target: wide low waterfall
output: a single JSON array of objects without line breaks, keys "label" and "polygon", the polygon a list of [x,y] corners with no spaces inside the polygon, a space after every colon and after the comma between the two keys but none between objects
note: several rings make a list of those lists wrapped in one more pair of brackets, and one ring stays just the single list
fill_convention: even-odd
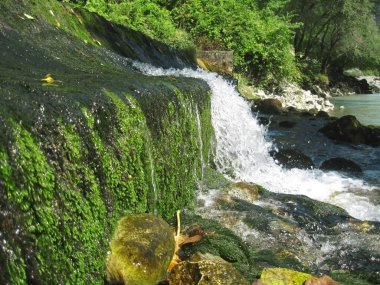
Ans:
[{"label": "wide low waterfall", "polygon": [[380,205],[371,204],[370,195],[363,195],[363,191],[368,194],[372,191],[378,191],[377,187],[367,184],[361,179],[345,177],[335,172],[324,172],[320,170],[305,170],[295,169],[287,170],[276,164],[269,154],[272,144],[266,137],[266,131],[264,127],[258,124],[250,109],[249,103],[239,95],[234,84],[227,81],[219,75],[201,70],[183,69],[167,69],[157,68],[150,65],[133,61],[132,65],[146,74],[157,76],[180,76],[204,79],[209,85],[212,91],[212,119],[216,140],[214,161],[219,171],[237,181],[241,181],[257,183],[274,192],[309,196],[311,198],[337,205],[343,208],[353,217],[364,220],[375,220],[380,221]]}]

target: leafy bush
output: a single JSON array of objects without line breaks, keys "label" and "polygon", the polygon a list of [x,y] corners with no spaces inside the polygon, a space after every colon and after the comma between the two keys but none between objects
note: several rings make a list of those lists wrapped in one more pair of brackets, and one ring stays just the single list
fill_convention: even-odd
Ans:
[{"label": "leafy bush", "polygon": [[216,48],[229,49],[234,51],[234,63],[237,71],[246,73],[262,82],[267,82],[273,79],[292,78],[297,77],[297,69],[292,51],[290,42],[293,36],[292,27],[288,18],[276,16],[270,8],[259,9],[253,1],[243,0],[244,1],[226,0],[217,1],[201,0],[189,0],[178,6],[172,12],[175,20],[179,25],[190,33],[198,46],[205,49],[210,48]]},{"label": "leafy bush", "polygon": [[316,74],[314,78],[315,83],[316,83],[322,87],[327,88],[329,85],[329,79],[327,75],[325,74],[324,74],[318,73],[320,74]]},{"label": "leafy bush", "polygon": [[104,0],[87,0],[85,6],[88,9],[98,13],[110,20],[123,24],[133,29],[140,31],[149,36],[164,42],[170,45],[182,48],[190,48],[194,45],[185,31],[176,27],[171,18],[170,12],[153,1],[147,0],[110,1]]}]

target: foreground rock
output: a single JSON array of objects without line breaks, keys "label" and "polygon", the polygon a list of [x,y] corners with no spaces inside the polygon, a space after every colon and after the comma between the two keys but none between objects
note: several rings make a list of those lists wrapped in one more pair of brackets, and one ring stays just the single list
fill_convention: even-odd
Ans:
[{"label": "foreground rock", "polygon": [[321,132],[329,138],[341,142],[357,144],[367,144],[374,147],[380,146],[380,129],[372,127],[368,127],[363,125],[357,120],[355,116],[349,115],[340,118],[333,122],[328,123],[327,125],[319,130]]},{"label": "foreground rock", "polygon": [[337,285],[341,284],[328,277],[330,276],[325,275],[319,278],[306,273],[291,270],[284,268],[265,268],[262,273],[260,279],[256,281],[253,285],[275,285],[279,284],[284,285]]},{"label": "foreground rock", "polygon": [[179,263],[172,271],[170,277],[170,284],[175,285],[181,284],[192,285],[237,285],[235,284],[244,285],[249,285],[250,283],[243,277],[241,275],[234,266],[219,257],[211,254],[203,254],[197,253],[190,260]]},{"label": "foreground rock", "polygon": [[165,278],[167,268],[174,254],[175,244],[174,237],[170,226],[162,219],[152,214],[134,214],[122,218],[118,223],[113,239],[110,244],[111,252],[107,259],[107,279],[112,283],[130,285],[138,284],[141,285],[149,285],[156,284]]},{"label": "foreground rock", "polygon": [[[348,215],[346,211],[336,206],[314,200],[302,195],[293,195],[270,192],[257,185],[259,192],[256,200],[252,203],[242,186],[240,197],[237,184],[234,183],[235,192],[229,194],[228,187],[218,192],[213,190],[205,197],[198,197],[205,200],[209,203],[196,211],[204,217],[215,219],[238,235],[244,238],[244,246],[235,240],[232,244],[231,234],[221,234],[212,230],[195,247],[197,251],[206,251],[215,254],[223,253],[221,257],[234,264],[239,259],[242,270],[251,274],[248,279],[252,282],[258,279],[265,268],[285,268],[310,274],[302,282],[312,279],[307,284],[336,284],[334,283],[321,283],[329,280],[317,279],[310,275],[319,275],[323,272],[342,284],[359,285],[379,284],[380,260],[380,249],[378,245],[378,236],[380,232],[380,223],[376,222],[356,220]],[[273,284],[304,284],[306,283],[268,283]],[[249,250],[241,250],[248,246]],[[245,258],[247,251],[249,255]]]},{"label": "foreground rock", "polygon": [[300,151],[299,150],[291,149],[281,149],[277,151],[279,152],[273,151],[270,153],[273,158],[278,161],[279,164],[288,169],[294,168],[305,169],[311,169],[315,168],[315,166],[312,160],[307,156]]},{"label": "foreground rock", "polygon": [[312,278],[312,275],[296,271],[291,270],[284,268],[265,268],[262,273],[260,279],[252,285],[273,285],[277,284],[288,285],[303,285],[308,279]]},{"label": "foreground rock", "polygon": [[324,161],[320,167],[320,169],[327,170],[331,170],[342,171],[352,173],[361,173],[362,171],[361,167],[356,163],[354,161],[339,157],[335,157]]}]

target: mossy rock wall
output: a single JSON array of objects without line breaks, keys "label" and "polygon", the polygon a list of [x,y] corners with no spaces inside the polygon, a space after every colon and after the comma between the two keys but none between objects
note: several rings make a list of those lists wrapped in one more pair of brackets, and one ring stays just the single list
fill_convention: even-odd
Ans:
[{"label": "mossy rock wall", "polygon": [[[0,2],[0,261],[1,267],[0,284],[102,284],[105,273],[105,260],[109,242],[118,219],[127,213],[154,212],[166,218],[171,217],[177,209],[191,206],[197,179],[201,176],[200,150],[203,144],[203,157],[207,158],[212,132],[210,116],[210,92],[205,82],[193,79],[144,76],[131,67],[123,55],[158,64],[165,61],[167,66],[180,67],[187,60],[178,53],[168,53],[171,49],[155,42],[138,33],[108,22],[94,14],[67,6],[55,1],[4,1]],[[128,52],[123,41],[119,43],[124,52],[112,47],[118,35],[141,49]],[[201,144],[199,139],[197,119],[198,114],[202,123]],[[48,72],[54,80],[50,82],[40,81]],[[155,47],[154,55],[149,54],[150,47]]]}]

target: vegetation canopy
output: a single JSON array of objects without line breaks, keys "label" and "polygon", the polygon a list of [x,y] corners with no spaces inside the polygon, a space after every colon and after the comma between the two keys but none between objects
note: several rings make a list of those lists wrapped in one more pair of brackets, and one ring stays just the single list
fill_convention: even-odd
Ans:
[{"label": "vegetation canopy", "polygon": [[213,49],[233,50],[235,71],[243,74],[256,84],[267,86],[271,83],[277,83],[284,79],[309,84],[317,82],[324,86],[328,82],[327,75],[354,68],[358,68],[366,74],[380,75],[380,38],[379,27],[375,20],[375,9],[373,0],[339,0],[335,1],[323,0],[240,0],[187,0],[65,0],[81,5],[104,16],[109,19],[128,26],[175,47],[194,51],[195,48],[208,50]]}]

